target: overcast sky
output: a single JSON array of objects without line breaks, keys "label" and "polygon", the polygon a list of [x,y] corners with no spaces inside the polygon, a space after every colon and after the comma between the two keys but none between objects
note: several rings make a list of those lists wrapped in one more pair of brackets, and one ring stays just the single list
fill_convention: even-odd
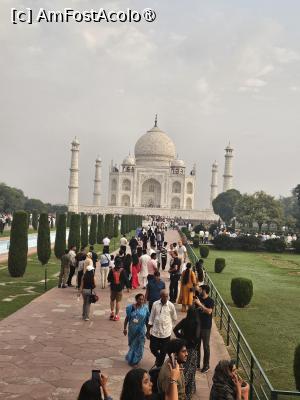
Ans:
[{"label": "overcast sky", "polygon": [[[158,112],[158,124],[174,141],[180,158],[185,160],[190,169],[196,161],[198,206],[202,208],[209,205],[211,165],[215,159],[219,164],[219,186],[221,190],[224,164],[224,149],[230,140],[234,150],[234,187],[242,192],[265,191],[276,196],[289,195],[289,191],[299,183],[300,113],[300,1],[233,0],[215,1],[149,0],[104,2],[93,0],[37,0],[0,0],[0,119],[1,153],[0,181],[22,189],[27,196],[55,203],[66,203],[70,161],[70,143],[76,134],[80,142],[80,203],[91,204],[92,199],[95,158],[100,155],[103,161],[103,201],[107,203],[108,168],[111,159],[118,163],[131,151],[139,137],[154,125],[154,115]],[[147,6],[156,10],[157,20],[152,23],[56,23],[12,24],[10,20],[10,8],[32,7],[34,13],[41,7],[50,10],[61,10],[66,7],[82,10],[103,7],[109,10],[123,10],[127,7],[141,11]]]}]

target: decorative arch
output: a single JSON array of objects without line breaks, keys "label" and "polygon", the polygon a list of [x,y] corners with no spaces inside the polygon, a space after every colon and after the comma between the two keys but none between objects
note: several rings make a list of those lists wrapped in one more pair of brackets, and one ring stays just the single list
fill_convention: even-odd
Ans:
[{"label": "decorative arch", "polygon": [[175,181],[174,183],[173,181],[172,188],[172,192],[175,193],[181,193],[181,183],[177,181]]},{"label": "decorative arch", "polygon": [[111,183],[111,190],[115,190],[113,191],[117,190],[117,180],[115,179],[113,179]]},{"label": "decorative arch", "polygon": [[161,205],[161,184],[156,180],[152,178],[145,180],[142,186],[141,201],[141,205],[145,207],[160,207]]},{"label": "decorative arch", "polygon": [[192,209],[192,199],[191,198],[187,198],[186,201],[186,209]]},{"label": "decorative arch", "polygon": [[122,190],[125,191],[130,191],[131,189],[131,181],[128,179],[124,179],[122,183]]},{"label": "decorative arch", "polygon": [[187,185],[187,194],[192,194],[193,192],[193,184],[190,182],[188,182]]},{"label": "decorative arch", "polygon": [[171,201],[171,208],[174,209],[179,209],[180,207],[180,198],[178,197],[173,197]]},{"label": "decorative arch", "polygon": [[130,196],[128,195],[123,195],[121,201],[121,205],[126,207],[130,206]]},{"label": "decorative arch", "polygon": [[111,205],[116,205],[116,196],[117,195],[113,194],[111,196]]}]

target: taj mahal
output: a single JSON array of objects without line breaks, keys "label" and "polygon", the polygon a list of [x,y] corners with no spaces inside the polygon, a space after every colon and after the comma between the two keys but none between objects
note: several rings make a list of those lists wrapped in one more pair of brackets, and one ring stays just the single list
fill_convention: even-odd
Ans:
[{"label": "taj mahal", "polygon": [[[210,191],[210,208],[202,210],[195,209],[195,194],[197,190],[196,181],[196,164],[191,170],[187,170],[185,162],[177,157],[175,144],[169,136],[158,127],[156,115],[154,126],[139,138],[135,145],[134,154],[126,156],[121,165],[111,163],[109,170],[109,181],[107,206],[102,204],[102,192],[101,188],[102,162],[98,156],[95,163],[95,172],[93,202],[89,205],[79,204],[79,142],[77,138],[73,140],[71,150],[71,160],[69,188],[68,210],[76,212],[112,214],[158,215],[168,217],[180,217],[186,219],[202,221],[214,221],[219,218],[214,214],[211,204],[213,200],[218,194],[218,165],[215,161],[212,166],[212,175]],[[225,163],[223,179],[223,191],[230,190],[233,186],[232,164],[233,150],[229,144],[225,150]]]}]

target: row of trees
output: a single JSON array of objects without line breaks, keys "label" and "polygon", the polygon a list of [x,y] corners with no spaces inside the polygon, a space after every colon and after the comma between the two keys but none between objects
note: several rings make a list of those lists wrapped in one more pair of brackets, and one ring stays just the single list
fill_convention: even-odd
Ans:
[{"label": "row of trees", "polygon": [[41,213],[48,212],[46,213],[66,212],[68,208],[64,205],[53,205],[49,203],[44,203],[38,199],[32,199],[25,196],[22,190],[9,186],[4,183],[0,183],[0,212],[8,213],[12,213],[18,210],[23,210],[31,212],[36,211],[37,213]]},{"label": "row of trees", "polygon": [[[67,214],[57,214],[56,233],[54,251],[55,255],[59,260],[64,253],[67,244],[69,249],[75,245],[77,249],[98,243],[100,244],[106,235],[110,238],[119,236],[119,216],[115,216],[111,214],[101,215],[91,215],[90,230],[88,224],[88,217],[85,213],[79,214],[72,213],[70,216],[70,226],[68,240],[66,236],[67,220]],[[28,219],[26,211],[18,211],[14,213],[10,236],[10,244],[8,260],[8,271],[12,277],[22,277],[25,272],[27,264],[28,244]],[[41,264],[45,266],[45,286],[47,279],[47,264],[51,255],[50,228],[48,220],[48,213],[41,213],[39,217],[37,247],[37,255]],[[124,235],[142,224],[142,217],[129,215],[125,215],[121,217],[121,233]]]},{"label": "row of trees", "polygon": [[235,220],[244,226],[252,227],[253,223],[257,223],[258,225],[259,231],[261,231],[263,224],[269,224],[273,223],[279,225],[284,225],[290,228],[300,227],[300,184],[293,191],[291,197],[281,198],[278,200],[262,191],[258,191],[251,195],[247,194],[242,194],[238,191],[234,189],[229,190],[218,195],[213,201],[213,208],[215,213],[220,216],[225,223],[229,225]]}]

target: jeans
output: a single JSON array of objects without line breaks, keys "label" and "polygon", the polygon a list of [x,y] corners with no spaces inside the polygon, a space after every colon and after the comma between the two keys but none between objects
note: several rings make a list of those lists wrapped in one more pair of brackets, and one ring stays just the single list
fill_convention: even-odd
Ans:
[{"label": "jeans", "polygon": [[90,310],[90,305],[91,305],[89,301],[90,296],[91,292],[91,289],[83,289],[82,293],[83,299],[83,306],[82,317],[83,319],[88,318],[89,318]]},{"label": "jeans", "polygon": [[161,257],[162,266],[162,270],[165,270],[166,265],[167,261],[167,258],[165,257]]},{"label": "jeans", "polygon": [[76,266],[72,265],[70,265],[70,270],[68,279],[67,284],[69,286],[71,285],[73,276],[75,273]]},{"label": "jeans", "polygon": [[151,353],[155,356],[156,360],[155,363],[157,367],[159,367],[163,365],[165,359],[166,353],[167,345],[170,340],[170,337],[164,338],[158,338],[154,336],[150,335],[150,349]]},{"label": "jeans", "polygon": [[83,270],[79,270],[81,271],[78,271],[77,276],[77,286],[79,289],[81,285],[81,281],[83,276]]},{"label": "jeans", "polygon": [[201,329],[200,336],[200,341],[199,345],[197,349],[197,367],[200,368],[201,350],[201,343],[203,343],[203,349],[204,353],[203,362],[203,367],[209,367],[210,355],[210,339],[211,329]]},{"label": "jeans", "polygon": [[107,267],[102,267],[101,265],[100,270],[101,286],[103,290],[106,287],[108,274],[109,273],[109,269],[108,265]]},{"label": "jeans", "polygon": [[178,274],[171,274],[170,277],[170,284],[169,289],[170,301],[175,303],[177,299],[178,293],[178,282],[180,278],[180,275]]}]

